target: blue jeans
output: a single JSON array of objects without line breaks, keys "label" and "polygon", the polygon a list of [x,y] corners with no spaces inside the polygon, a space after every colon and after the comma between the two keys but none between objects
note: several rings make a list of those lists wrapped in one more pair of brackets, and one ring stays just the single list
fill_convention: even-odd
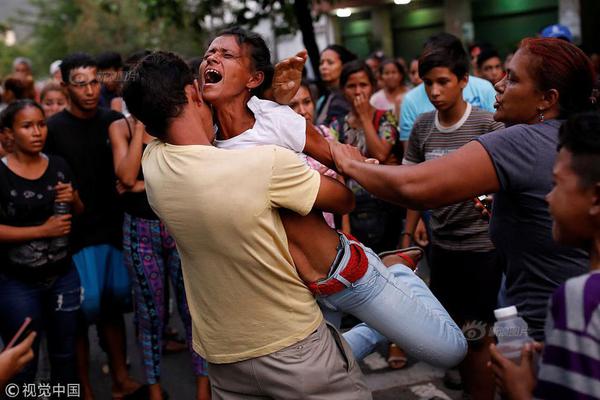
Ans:
[{"label": "blue jeans", "polygon": [[46,333],[51,369],[51,379],[53,383],[64,384],[78,382],[75,357],[75,341],[77,325],[77,316],[82,301],[79,277],[75,268],[71,267],[68,272],[51,281],[29,282],[6,275],[0,275],[0,334],[5,344],[9,342],[27,316],[33,318],[30,326],[32,330],[38,332],[33,348],[35,358],[11,381],[17,383],[33,383],[36,375],[40,333]]},{"label": "blue jeans", "polygon": [[[398,345],[409,355],[433,365],[444,367],[450,367],[459,363],[466,356],[467,344],[462,332],[422,280],[409,268],[401,264],[387,268],[372,250],[362,245],[368,259],[368,268],[366,274],[340,292],[325,296],[317,296],[318,301],[327,308],[352,314],[364,322],[345,334],[344,338],[348,341],[356,358],[361,359],[372,351],[377,343],[387,338]],[[346,265],[350,255],[348,238],[340,236],[343,255],[336,268],[331,271],[328,279],[338,279],[348,282],[340,274]]]}]

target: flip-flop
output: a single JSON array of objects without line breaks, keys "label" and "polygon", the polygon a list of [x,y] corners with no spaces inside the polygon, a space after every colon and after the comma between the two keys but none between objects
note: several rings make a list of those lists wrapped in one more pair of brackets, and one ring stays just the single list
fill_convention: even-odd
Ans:
[{"label": "flip-flop", "polygon": [[382,258],[389,255],[396,255],[406,261],[408,267],[414,270],[416,269],[418,262],[411,257],[404,253],[411,251],[419,251],[420,255],[419,259],[423,257],[425,251],[421,247],[415,246],[411,246],[409,247],[386,251],[379,253],[378,255],[380,259],[384,259]]},{"label": "flip-flop", "polygon": [[403,350],[393,343],[390,343],[387,361],[390,369],[403,369],[406,365],[408,360]]}]

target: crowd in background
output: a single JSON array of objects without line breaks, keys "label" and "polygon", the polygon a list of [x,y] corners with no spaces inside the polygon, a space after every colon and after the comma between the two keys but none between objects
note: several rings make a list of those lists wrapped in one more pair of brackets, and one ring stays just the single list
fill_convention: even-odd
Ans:
[{"label": "crowd in background", "polygon": [[[549,299],[554,313],[561,301],[555,291],[568,280],[588,272],[590,253],[552,242],[552,221],[545,197],[553,188],[551,177],[559,143],[572,156],[590,151],[598,162],[598,115],[590,113],[560,128],[562,122],[580,112],[592,110],[596,102],[600,59],[587,57],[571,43],[571,33],[562,27],[541,31],[541,39],[527,39],[504,59],[489,43],[474,44],[467,53],[458,39],[446,33],[432,36],[413,60],[395,59],[378,51],[363,60],[339,44],[330,45],[320,53],[320,84],[304,79],[289,106],[317,128],[327,140],[352,145],[365,157],[377,160],[379,166],[415,166],[396,178],[391,168],[377,175],[347,173],[340,163],[337,172],[309,159],[314,168],[345,183],[355,195],[356,207],[347,215],[324,214],[328,225],[353,236],[377,253],[416,245],[426,249],[430,288],[460,327],[482,322],[486,333],[470,341],[468,354],[457,369],[446,372],[447,385],[462,388],[474,399],[492,399],[497,386],[508,393],[531,394],[536,382],[519,385],[519,374],[495,350],[490,332],[496,308],[515,304],[529,325],[529,334],[538,342],[548,341],[547,311]],[[35,381],[42,335],[48,353],[52,382],[81,382],[83,399],[95,398],[89,376],[89,326],[97,327],[102,349],[108,354],[113,399],[168,397],[160,386],[161,356],[166,351],[191,351],[198,399],[211,398],[205,362],[191,347],[192,329],[179,256],[173,239],[147,201],[141,164],[142,153],[153,138],[131,114],[121,96],[121,86],[129,70],[151,52],[144,50],[126,57],[110,51],[93,57],[78,52],[51,63],[47,81],[35,81],[29,59],[15,58],[11,75],[2,78],[0,130],[0,336],[7,345],[26,317],[32,317],[31,327],[35,332],[15,348],[23,353],[13,366],[24,369],[12,380],[24,383]],[[554,388],[569,396],[579,391],[590,398],[600,398],[600,343],[598,290],[589,290],[585,308],[588,349],[570,347],[593,361],[575,372],[585,376],[587,386],[550,375],[550,367],[542,370],[536,396],[549,399]],[[143,384],[128,376],[124,313],[133,311],[145,380]],[[171,290],[183,322],[186,346],[169,326],[169,300]],[[399,370],[408,359],[400,347],[391,342],[388,353],[389,367]],[[542,363],[569,371],[573,365],[547,355],[561,346],[554,341]],[[598,182],[597,166],[588,166],[596,175],[579,168],[576,173]],[[587,142],[572,138],[579,131],[587,131]],[[189,63],[197,74],[199,62],[196,58]],[[595,276],[580,285],[597,285]],[[449,163],[428,163],[448,156]],[[474,195],[488,195],[479,202]]]}]

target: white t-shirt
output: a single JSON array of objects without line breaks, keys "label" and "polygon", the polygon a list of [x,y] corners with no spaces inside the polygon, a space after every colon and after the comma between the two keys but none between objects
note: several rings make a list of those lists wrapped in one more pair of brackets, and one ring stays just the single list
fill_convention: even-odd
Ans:
[{"label": "white t-shirt", "polygon": [[215,140],[214,145],[219,148],[226,149],[240,149],[262,145],[276,145],[293,151],[297,153],[302,153],[306,143],[306,122],[305,118],[293,111],[289,106],[283,105],[267,100],[263,100],[253,96],[247,103],[248,108],[253,112],[255,119],[255,123],[253,127],[240,134],[232,138],[224,140]]}]

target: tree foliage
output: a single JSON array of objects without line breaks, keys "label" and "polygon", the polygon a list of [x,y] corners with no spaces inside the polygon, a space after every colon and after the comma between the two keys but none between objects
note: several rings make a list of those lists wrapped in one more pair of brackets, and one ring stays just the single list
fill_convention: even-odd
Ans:
[{"label": "tree foliage", "polygon": [[[140,49],[165,49],[179,53],[186,57],[199,56],[202,50],[203,35],[189,26],[185,20],[175,24],[174,14],[149,18],[143,2],[131,0],[118,1],[112,0],[55,0],[51,2],[44,0],[29,0],[33,8],[33,12],[23,13],[15,21],[30,25],[32,29],[31,37],[5,53],[28,56],[32,59],[36,75],[43,76],[48,74],[48,65],[54,60],[59,59],[72,52],[81,51],[96,54],[105,51],[116,51],[125,56]],[[5,74],[10,70],[12,58],[2,56],[0,60],[0,73]]]}]

